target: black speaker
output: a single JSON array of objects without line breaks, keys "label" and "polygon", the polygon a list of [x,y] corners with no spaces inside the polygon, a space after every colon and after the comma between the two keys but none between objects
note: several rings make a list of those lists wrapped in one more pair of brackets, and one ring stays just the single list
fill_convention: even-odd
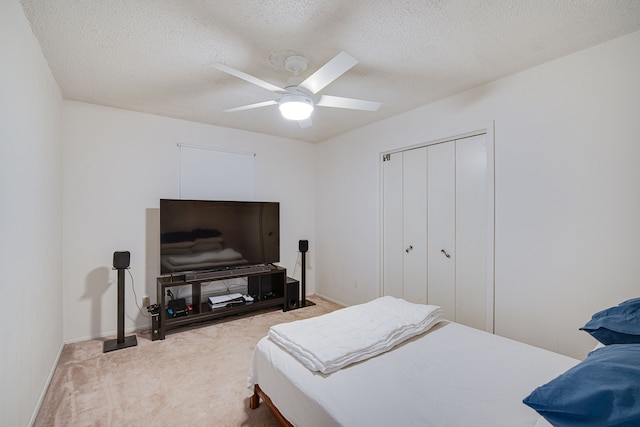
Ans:
[{"label": "black speaker", "polygon": [[299,281],[292,278],[287,277],[286,290],[286,311],[296,309],[300,307],[299,294]]},{"label": "black speaker", "polygon": [[129,268],[130,264],[130,251],[117,251],[119,252],[114,252],[113,257],[113,269],[124,269]]},{"label": "black speaker", "polygon": [[308,240],[299,240],[299,251],[304,253],[308,251]]}]

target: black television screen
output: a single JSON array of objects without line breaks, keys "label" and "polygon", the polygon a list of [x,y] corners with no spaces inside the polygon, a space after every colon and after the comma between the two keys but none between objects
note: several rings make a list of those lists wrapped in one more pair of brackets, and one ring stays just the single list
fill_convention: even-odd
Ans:
[{"label": "black television screen", "polygon": [[214,270],[242,266],[274,263],[279,261],[280,250],[279,243],[279,202],[221,201],[160,199],[160,250],[161,274],[167,274],[191,271]]}]

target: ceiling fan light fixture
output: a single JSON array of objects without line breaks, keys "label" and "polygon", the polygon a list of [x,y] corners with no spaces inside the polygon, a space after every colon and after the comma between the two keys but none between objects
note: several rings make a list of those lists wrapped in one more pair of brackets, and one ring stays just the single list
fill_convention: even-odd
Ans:
[{"label": "ceiling fan light fixture", "polygon": [[279,108],[282,115],[285,119],[292,120],[304,120],[308,119],[313,111],[314,107],[312,99],[308,96],[297,94],[289,94],[282,96],[279,102]]}]

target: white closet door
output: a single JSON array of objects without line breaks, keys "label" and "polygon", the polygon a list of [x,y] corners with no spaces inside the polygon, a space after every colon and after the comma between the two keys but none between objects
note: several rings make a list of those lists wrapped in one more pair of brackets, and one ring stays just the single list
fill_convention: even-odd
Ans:
[{"label": "white closet door", "polygon": [[410,302],[426,304],[427,300],[427,206],[427,148],[423,147],[403,152],[403,236],[404,248],[403,255],[404,259],[403,266],[404,275],[403,288],[403,298]]},{"label": "white closet door", "polygon": [[455,144],[453,141],[428,146],[427,179],[427,190],[428,204],[427,217],[428,249],[427,254],[428,264],[427,271],[428,303],[441,306],[447,319],[456,321],[456,279],[455,275],[456,257],[455,237],[456,233],[455,212],[456,189],[455,174]]},{"label": "white closet door", "polygon": [[456,141],[456,263],[456,322],[484,330],[487,324],[487,242],[490,238],[487,225],[487,148],[484,134]]},{"label": "white closet door", "polygon": [[384,155],[382,169],[383,193],[382,197],[383,221],[383,241],[382,286],[383,294],[400,297],[412,302],[434,304],[442,307],[448,320],[493,332],[493,236],[494,232],[493,219],[493,143],[491,138],[483,134]]},{"label": "white closet door", "polygon": [[382,164],[383,196],[382,206],[383,210],[383,295],[403,298],[403,256],[404,252],[403,243],[403,153],[385,154]]}]

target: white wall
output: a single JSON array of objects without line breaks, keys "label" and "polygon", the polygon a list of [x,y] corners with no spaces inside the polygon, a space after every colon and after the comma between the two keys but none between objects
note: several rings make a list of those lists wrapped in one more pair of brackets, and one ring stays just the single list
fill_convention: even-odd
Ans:
[{"label": "white wall", "polygon": [[328,166],[317,171],[316,249],[316,292],[346,304],[361,303],[380,295],[380,211],[379,152],[410,145],[449,133],[455,136],[457,128],[495,120],[495,321],[496,333],[580,358],[596,342],[579,329],[596,311],[640,295],[640,125],[640,36],[638,32],[443,100],[321,143],[317,162]]},{"label": "white wall", "polygon": [[[131,271],[139,304],[142,296],[150,296],[152,302],[156,302],[156,278],[159,274],[159,198],[179,198],[179,143],[198,146],[256,153],[255,199],[281,202],[281,263],[291,276],[297,261],[298,239],[314,240],[314,145],[310,143],[132,112],[71,101],[64,101],[63,116],[64,152],[64,219],[63,270],[65,287],[64,312],[64,338],[66,343],[115,333],[117,326],[117,273],[111,269],[113,251],[126,250],[131,252]],[[150,320],[139,312],[131,286],[131,277],[125,273],[126,286],[125,303],[125,330],[150,327]],[[314,293],[313,274],[309,270],[307,292]],[[298,264],[295,275],[300,278],[300,268]],[[313,265],[311,252],[308,263]]]},{"label": "white wall", "polygon": [[3,329],[0,356],[0,424],[8,426],[26,426],[32,421],[62,347],[62,274],[61,269],[62,219],[61,94],[28,23],[19,1],[2,1],[0,5],[0,201],[0,259],[2,308],[0,312],[0,323]]}]

